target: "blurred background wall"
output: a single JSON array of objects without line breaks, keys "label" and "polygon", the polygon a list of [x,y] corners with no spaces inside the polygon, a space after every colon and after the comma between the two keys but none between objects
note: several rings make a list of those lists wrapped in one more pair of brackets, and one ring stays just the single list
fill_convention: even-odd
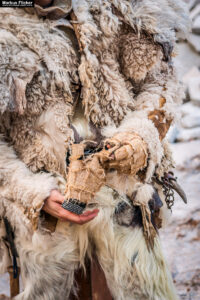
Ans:
[{"label": "blurred background wall", "polygon": [[169,225],[161,233],[163,247],[167,257],[179,295],[181,300],[200,300],[200,0],[187,0],[190,12],[191,26],[191,31],[188,35],[186,40],[180,40],[177,47],[177,55],[175,59],[175,64],[177,67],[179,78],[184,83],[185,95],[184,103],[181,108],[181,115],[180,122],[172,127],[169,132],[168,137],[172,145],[173,152],[176,165],[176,175],[188,198],[188,203],[186,206],[177,196],[175,204],[172,210],[172,218]]}]

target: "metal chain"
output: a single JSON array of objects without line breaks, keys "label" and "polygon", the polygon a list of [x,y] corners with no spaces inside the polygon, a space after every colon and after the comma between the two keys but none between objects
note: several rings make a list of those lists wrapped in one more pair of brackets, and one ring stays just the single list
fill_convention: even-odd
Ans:
[{"label": "metal chain", "polygon": [[175,200],[174,195],[174,191],[171,185],[172,180],[175,180],[176,182],[176,178],[172,177],[173,173],[166,173],[161,179],[157,178],[159,177],[155,175],[154,178],[155,181],[162,186],[162,189],[165,196],[165,200],[167,205],[167,208],[171,210]]},{"label": "metal chain", "polygon": [[172,210],[171,209],[174,204],[175,199],[174,198],[174,190],[169,187],[169,185],[167,185],[167,184],[163,182],[163,192],[165,196],[165,199],[168,209]]}]

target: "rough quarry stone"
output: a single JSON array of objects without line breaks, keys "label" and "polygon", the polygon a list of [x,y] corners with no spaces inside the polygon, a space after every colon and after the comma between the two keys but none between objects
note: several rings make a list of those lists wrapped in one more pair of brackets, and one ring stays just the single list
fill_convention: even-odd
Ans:
[{"label": "rough quarry stone", "polygon": [[188,9],[191,11],[197,7],[199,3],[199,0],[185,0],[185,1],[187,4],[188,5]]},{"label": "rough quarry stone", "polygon": [[180,171],[176,171],[174,175],[178,177],[178,181],[184,190],[188,198],[188,204],[184,205],[180,198],[175,195],[175,204],[172,209],[172,214],[170,218],[170,224],[165,229],[161,229],[160,233],[163,249],[165,253],[172,272],[174,281],[180,298],[180,300],[200,300],[200,257],[199,253],[200,245],[200,211],[199,206],[200,184],[200,174],[199,170],[194,170],[189,162],[199,154],[200,144],[200,140],[183,143],[177,143],[172,145],[172,148],[176,165],[180,166]]},{"label": "rough quarry stone", "polygon": [[197,67],[193,67],[183,76],[182,80],[184,84],[187,91],[187,93],[189,96],[189,100],[193,101],[195,104],[200,105],[200,72],[198,68]]},{"label": "rough quarry stone", "polygon": [[181,111],[182,117],[189,115],[199,115],[200,117],[200,108],[195,105],[191,102],[189,102],[185,103],[185,104],[181,106]]},{"label": "rough quarry stone", "polygon": [[193,66],[183,77],[182,79],[183,83],[187,85],[192,79],[193,81],[193,78],[200,77],[200,73],[199,69],[195,66]]},{"label": "rough quarry stone", "polygon": [[191,102],[189,102],[181,106],[181,116],[182,114],[181,121],[181,125],[183,128],[187,128],[200,127],[200,107],[198,107]]},{"label": "rough quarry stone", "polygon": [[196,127],[196,128],[185,129],[181,129],[178,133],[176,139],[176,141],[180,142],[189,141],[197,139],[200,139],[200,127]]},{"label": "rough quarry stone", "polygon": [[179,78],[181,81],[188,73],[189,75],[189,77],[192,75],[187,72],[189,72],[195,68],[195,69],[197,72],[198,73],[194,76],[198,76],[200,73],[197,67],[200,66],[200,55],[195,51],[193,51],[193,49],[189,44],[185,42],[182,42],[177,45],[177,51],[178,55],[174,58],[174,63],[178,73]]},{"label": "rough quarry stone", "polygon": [[191,101],[197,105],[199,105],[200,107],[200,77],[196,77],[189,81],[188,88],[189,96]]},{"label": "rough quarry stone", "polygon": [[191,10],[190,15],[190,19],[193,21],[200,13],[200,3],[197,5]]},{"label": "rough quarry stone", "polygon": [[199,53],[200,53],[200,36],[196,34],[191,33],[190,35],[189,33],[188,40],[189,44]]},{"label": "rough quarry stone", "polygon": [[196,19],[194,21],[192,25],[192,32],[198,34],[200,34],[200,15],[198,15]]},{"label": "rough quarry stone", "polygon": [[[176,169],[181,170],[179,169],[183,169],[186,165],[190,161],[195,157],[199,155],[200,144],[200,140],[192,140],[194,141],[187,142],[183,142],[171,144],[172,154],[173,152],[173,157],[175,161],[176,165]],[[199,173],[199,180],[200,178],[200,171]],[[200,184],[199,187],[200,189]]]},{"label": "rough quarry stone", "polygon": [[184,128],[189,128],[200,127],[200,114],[197,114],[193,115],[188,115],[183,118],[182,118],[181,122],[181,126]]},{"label": "rough quarry stone", "polygon": [[[171,143],[183,141],[190,141],[194,139],[200,139],[200,107],[199,107],[195,105],[191,102],[188,102],[183,105],[182,105],[180,109],[181,113],[181,119],[179,123],[172,126],[170,128],[167,134],[167,138],[169,141]],[[198,149],[198,153],[200,153],[199,151]]]}]

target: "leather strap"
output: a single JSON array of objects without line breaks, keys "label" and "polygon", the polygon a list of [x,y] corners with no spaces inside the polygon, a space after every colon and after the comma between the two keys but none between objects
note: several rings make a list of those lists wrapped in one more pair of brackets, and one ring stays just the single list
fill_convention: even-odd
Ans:
[{"label": "leather strap", "polygon": [[14,272],[15,272],[13,268],[13,266],[9,266],[7,270],[8,270],[10,281],[10,294],[11,298],[12,298],[18,295],[20,291],[20,286],[19,279],[20,269],[18,266],[18,273],[16,278],[15,279]]},{"label": "leather strap", "polygon": [[70,14],[71,19],[73,28],[74,28],[74,31],[78,42],[79,48],[80,53],[82,53],[85,46],[81,41],[80,34],[80,30],[76,15],[75,14],[73,10],[72,10]]}]

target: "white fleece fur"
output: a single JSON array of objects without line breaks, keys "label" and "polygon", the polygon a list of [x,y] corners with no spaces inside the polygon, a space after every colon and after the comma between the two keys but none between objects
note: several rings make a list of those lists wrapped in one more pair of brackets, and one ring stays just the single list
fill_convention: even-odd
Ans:
[{"label": "white fleece fur", "polygon": [[1,177],[0,194],[2,199],[4,198],[11,202],[14,201],[17,205],[21,206],[22,210],[26,213],[26,209],[30,210],[30,215],[37,217],[43,204],[45,199],[49,196],[52,189],[56,189],[57,185],[55,179],[49,174],[43,173],[39,173],[35,174],[30,171],[23,162],[18,159],[13,149],[10,147],[1,139],[0,142],[0,169]]},{"label": "white fleece fur", "polygon": [[148,165],[146,174],[145,179],[146,182],[150,182],[156,166],[160,164],[163,155],[163,151],[160,140],[159,139],[159,135],[157,130],[151,120],[148,120],[148,119],[145,112],[139,111],[138,113],[137,111],[127,115],[126,117],[118,128],[114,127],[105,127],[103,131],[103,134],[107,137],[111,137],[117,132],[130,131],[130,130],[139,134],[147,144],[148,147],[149,157]]},{"label": "white fleece fur", "polygon": [[127,22],[134,28],[136,27],[139,31],[144,30],[150,33],[155,35],[155,39],[159,42],[174,42],[176,38],[175,35],[175,29],[183,33],[181,34],[186,34],[188,30],[188,24],[189,24],[186,4],[181,0],[175,2],[172,0],[148,0],[130,1],[110,0],[116,8],[117,7],[124,17]]},{"label": "white fleece fur", "polygon": [[[165,261],[160,244],[158,235],[155,240],[155,245],[153,250],[148,250],[143,234],[142,229],[138,227],[128,227],[120,226],[115,222],[113,217],[116,205],[123,199],[126,201],[126,196],[120,196],[114,199],[113,195],[114,191],[107,187],[102,187],[96,196],[93,202],[94,207],[98,207],[100,211],[97,217],[91,222],[80,227],[75,225],[71,228],[73,237],[77,240],[80,253],[80,260],[84,265],[84,256],[87,251],[90,257],[90,243],[95,243],[96,253],[101,266],[104,270],[108,285],[115,300],[136,300],[140,299],[145,300],[149,299],[156,300],[174,300],[178,299],[175,292],[172,281],[171,276]],[[145,191],[141,189],[139,198],[144,200],[142,194]],[[65,233],[69,233],[69,228]],[[145,198],[149,195],[145,194]]]},{"label": "white fleece fur", "polygon": [[[103,128],[106,138],[119,131],[132,130],[138,133],[148,145],[149,161],[145,182],[149,183],[156,166],[160,166],[160,175],[171,163],[170,157],[163,162],[163,151],[169,153],[164,144],[160,142],[157,129],[148,118],[148,113],[159,106],[160,97],[165,98],[166,102],[163,108],[167,118],[176,117],[174,112],[182,93],[176,84],[174,74],[167,62],[163,62],[162,47],[166,42],[174,46],[176,30],[184,32],[187,27],[184,5],[182,1],[162,0],[144,0],[140,1],[116,0],[73,0],[72,5],[79,24],[81,42],[84,48],[79,62],[77,52],[68,35],[52,26],[49,22],[38,18],[35,14],[27,14],[22,9],[0,9],[0,42],[1,50],[0,59],[6,67],[0,70],[0,112],[17,111],[11,125],[8,118],[1,117],[0,123],[5,133],[10,132],[8,137],[13,144],[18,154],[35,173],[31,172],[10,147],[2,140],[0,144],[0,186],[1,216],[5,215],[10,221],[16,233],[16,245],[19,253],[24,283],[24,292],[15,298],[19,300],[60,300],[67,299],[73,284],[74,271],[80,263],[84,268],[84,260],[86,253],[92,258],[92,246],[95,245],[98,258],[107,278],[108,285],[115,300],[177,300],[171,277],[163,257],[158,235],[155,239],[155,244],[153,250],[148,250],[140,227],[125,227],[117,224],[114,213],[116,206],[122,199],[127,201],[124,190],[136,187],[133,179],[124,178],[124,183],[119,188],[120,196],[115,197],[115,191],[104,186],[95,197],[93,205],[100,209],[99,215],[91,222],[81,226],[66,223],[62,227],[60,221],[54,234],[49,233],[40,226],[33,234],[32,222],[37,224],[39,213],[45,199],[53,188],[59,188],[56,179],[49,174],[38,172],[43,169],[64,174],[64,154],[66,147],[62,144],[66,135],[68,146],[73,137],[69,128],[73,113],[73,96],[80,79],[82,90],[82,97],[86,119],[98,127]],[[153,52],[153,65],[144,65],[145,73],[140,77],[136,76],[135,69],[125,72],[120,62],[121,43],[129,37],[140,45],[138,68],[149,43]],[[139,200],[147,203],[152,194],[152,189],[144,184],[139,192]],[[134,53],[125,50],[124,60],[128,66],[129,54],[134,58]],[[148,42],[139,38],[145,33],[149,38]],[[5,250],[5,244],[0,244],[0,254]],[[133,82],[134,77],[143,79],[138,83]],[[90,132],[88,127],[87,134],[82,130],[85,138]],[[75,121],[77,129],[83,128]],[[6,271],[4,266],[0,271]],[[47,128],[50,121],[52,126]],[[135,76],[129,78],[130,73]],[[54,132],[50,134],[49,128]]]}]

